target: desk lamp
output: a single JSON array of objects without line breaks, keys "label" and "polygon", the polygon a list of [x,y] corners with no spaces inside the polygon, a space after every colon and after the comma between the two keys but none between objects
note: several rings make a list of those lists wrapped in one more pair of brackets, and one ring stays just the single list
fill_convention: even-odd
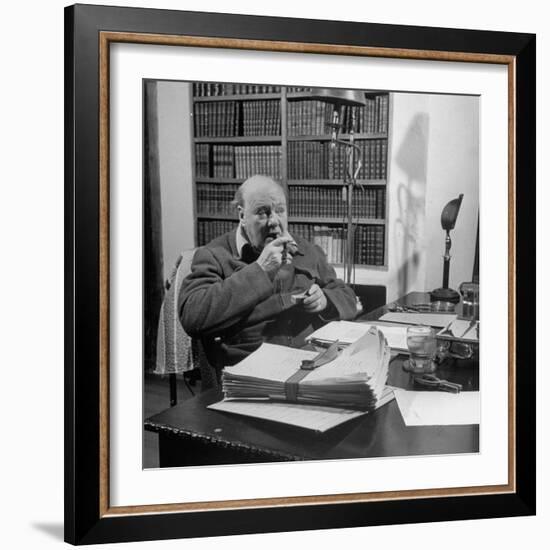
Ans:
[{"label": "desk lamp", "polygon": [[313,88],[310,93],[309,97],[333,105],[332,120],[328,125],[331,129],[331,149],[339,145],[347,148],[347,165],[343,182],[346,187],[346,202],[347,220],[346,247],[344,271],[346,283],[350,284],[354,263],[354,249],[353,240],[354,236],[353,213],[353,189],[357,184],[357,177],[362,165],[360,148],[354,142],[354,134],[356,122],[355,110],[351,111],[352,122],[348,140],[338,137],[343,125],[343,106],[366,106],[366,101],[364,92],[353,90]]},{"label": "desk lamp", "polygon": [[442,212],[441,217],[441,223],[442,229],[446,232],[445,243],[445,253],[443,257],[443,275],[442,288],[435,289],[430,293],[431,301],[441,301],[454,303],[458,303],[460,296],[458,292],[449,288],[450,253],[451,245],[450,231],[454,229],[456,221],[461,205],[463,194],[459,194],[458,198],[454,199],[447,203]]}]

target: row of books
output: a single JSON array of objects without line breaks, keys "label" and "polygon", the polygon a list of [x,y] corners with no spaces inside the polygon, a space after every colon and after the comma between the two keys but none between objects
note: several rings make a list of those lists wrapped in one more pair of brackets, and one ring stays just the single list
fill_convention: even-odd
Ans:
[{"label": "row of books", "polygon": [[[331,147],[331,142],[306,141],[308,142],[288,142],[289,166],[288,175],[289,179],[344,179],[348,168],[348,148],[339,146]],[[371,140],[359,140],[355,143],[360,147],[362,165],[358,175],[358,179],[386,179],[387,139],[373,139]]]},{"label": "row of books", "polygon": [[281,130],[280,100],[256,100],[239,102],[234,101],[195,103],[195,137],[225,137],[248,136],[280,136]]},{"label": "row of books", "polygon": [[332,131],[328,125],[332,122],[333,106],[328,103],[315,100],[301,100],[297,101],[290,101],[288,104],[288,132],[290,136],[303,135],[323,135],[328,134]]},{"label": "row of books", "polygon": [[238,184],[212,184],[198,183],[196,187],[197,209],[199,213],[208,214],[218,214],[229,215],[236,214],[235,208],[231,203],[238,188]]},{"label": "row of books", "polygon": [[[368,133],[388,133],[389,103],[389,95],[384,94],[378,95],[373,98],[366,98],[366,107],[357,108],[360,114],[357,117],[359,124],[357,132]],[[347,110],[347,116],[351,119],[352,111]],[[349,122],[344,119],[345,124],[351,127]]]},{"label": "row of books", "polygon": [[[335,187],[321,187],[293,185],[289,189],[289,216],[344,218],[347,214],[346,188],[341,186]],[[197,210],[204,214],[235,214],[234,208],[231,204],[239,184],[215,183],[197,183]],[[386,193],[384,188],[356,188],[353,198],[353,217],[383,219],[385,215],[386,203]]]},{"label": "row of books", "polygon": [[345,238],[346,232],[345,228],[314,225],[311,224],[289,223],[289,230],[290,234],[295,237],[299,236],[318,246],[325,252],[328,262],[332,264],[343,264],[345,259],[346,242]]},{"label": "row of books", "polygon": [[290,86],[289,85],[286,89],[287,93],[293,93],[306,92],[310,92],[312,88],[308,87]]},{"label": "row of books", "polygon": [[[347,214],[347,188],[340,186],[336,187],[290,186],[289,191],[289,216],[344,218]],[[196,187],[197,205],[198,211],[205,214],[235,214],[234,208],[231,204],[239,184],[198,183]],[[353,217],[384,219],[385,215],[385,188],[358,188],[354,191],[353,202]]]},{"label": "row of books", "polygon": [[358,225],[355,230],[354,241],[354,263],[376,266],[383,266],[385,258],[385,226],[381,225]]},{"label": "row of books", "polygon": [[235,218],[235,221],[229,220],[198,220],[197,229],[197,234],[198,246],[203,246],[207,244],[212,240],[217,237],[236,228],[238,226],[238,222]]},{"label": "row of books", "polygon": [[[293,186],[289,186],[289,212],[291,216],[318,217],[333,217],[344,218],[347,214],[347,188],[342,186],[335,187],[331,186]],[[371,218],[381,219],[385,218],[385,189],[376,187],[354,188],[352,213],[354,217]]]},{"label": "row of books", "polygon": [[197,177],[237,178],[244,179],[255,174],[269,175],[279,180],[281,176],[281,146],[273,145],[243,146],[196,144],[196,152],[195,156]]},{"label": "row of books", "polygon": [[258,100],[254,101],[242,101],[242,136],[277,136],[281,134],[281,127],[280,104],[280,100]]},{"label": "row of books", "polygon": [[273,85],[255,84],[229,83],[195,82],[193,84],[193,96],[195,97],[218,96],[252,94],[273,93],[280,93],[282,87]]},{"label": "row of books", "polygon": [[239,146],[234,148],[235,178],[244,179],[256,174],[262,174],[271,176],[277,179],[281,179],[281,146],[273,145],[263,145],[259,146]]},{"label": "row of books", "polygon": [[[317,100],[302,100],[288,102],[288,131],[290,136],[305,135],[327,135],[331,130],[329,125],[332,121],[333,105]],[[342,106],[340,112],[342,128],[341,133],[349,133],[352,129],[356,133],[386,133],[388,128],[387,124],[388,116],[389,96],[381,95],[374,98],[366,98],[366,106]]]},{"label": "row of books", "polygon": [[359,179],[386,179],[387,175],[387,139],[374,139],[372,140],[360,140],[356,142],[361,151],[361,155],[360,159],[362,163],[358,176]]},{"label": "row of books", "polygon": [[212,145],[212,176],[222,178],[230,178],[234,177],[234,152],[232,146],[224,145]]},{"label": "row of books", "polygon": [[195,176],[200,178],[201,177],[212,177],[212,161],[210,157],[210,146],[207,144],[195,144]]},{"label": "row of books", "polygon": [[[273,136],[280,136],[281,130],[280,100],[230,101],[203,102],[195,104],[195,137]],[[330,104],[316,100],[301,100],[288,102],[288,132],[290,136],[306,136],[327,135],[330,131],[333,108]],[[389,96],[380,95],[373,98],[366,98],[366,107],[341,106],[342,133],[348,133],[353,129],[357,133],[387,133]]]},{"label": "row of books", "polygon": [[239,111],[240,103],[233,101],[225,101],[223,102],[201,103],[196,103],[194,107],[194,115],[195,137],[233,137],[239,135]]},{"label": "row of books", "polygon": [[[289,223],[289,231],[294,237],[299,236],[319,246],[326,253],[328,262],[332,264],[341,264],[345,262],[346,246],[346,228],[339,226],[317,225],[298,223]],[[376,225],[357,225],[355,229],[354,248],[354,264],[380,266],[384,265],[384,227]]]}]

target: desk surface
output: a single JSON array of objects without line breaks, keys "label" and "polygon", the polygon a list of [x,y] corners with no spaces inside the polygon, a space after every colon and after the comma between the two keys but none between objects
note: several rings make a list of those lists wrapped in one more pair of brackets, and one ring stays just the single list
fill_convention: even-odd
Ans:
[{"label": "desk surface", "polygon": [[[470,453],[479,451],[479,425],[406,427],[395,400],[374,412],[353,420],[321,434],[294,427],[207,409],[206,406],[222,399],[222,391],[212,390],[201,394],[146,420],[145,429],[159,433],[161,437],[181,440],[181,445],[199,441],[207,443],[202,449],[201,456],[194,455],[191,464],[232,463],[235,455],[230,453],[225,461],[217,451],[224,449],[260,457],[265,461],[332,459],[437,454]],[[435,373],[448,380],[461,383],[465,392],[478,390],[478,362],[473,360],[447,360]],[[412,377],[402,369],[403,356],[398,356],[390,364],[388,384],[412,390]],[[422,300],[423,293],[410,293],[402,303],[416,303]],[[366,321],[376,319],[387,310],[385,306],[361,318]]]}]

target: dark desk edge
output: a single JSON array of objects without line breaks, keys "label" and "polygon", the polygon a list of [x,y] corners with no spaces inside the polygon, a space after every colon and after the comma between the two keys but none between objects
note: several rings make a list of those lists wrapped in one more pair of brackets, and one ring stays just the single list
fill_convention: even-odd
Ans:
[{"label": "dark desk edge", "polygon": [[179,428],[169,425],[146,420],[144,423],[145,430],[163,435],[174,436],[183,439],[201,440],[206,443],[222,448],[243,451],[250,455],[265,456],[271,457],[275,461],[297,461],[310,460],[309,458],[273,450],[265,447],[259,447],[216,437],[205,433],[199,433],[195,431]]}]

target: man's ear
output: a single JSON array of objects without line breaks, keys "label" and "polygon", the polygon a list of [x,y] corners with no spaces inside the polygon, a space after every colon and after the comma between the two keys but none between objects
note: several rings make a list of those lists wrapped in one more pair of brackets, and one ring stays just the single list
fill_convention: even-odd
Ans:
[{"label": "man's ear", "polygon": [[242,206],[238,205],[237,207],[239,220],[241,226],[243,226],[245,225],[244,214],[244,209]]}]

